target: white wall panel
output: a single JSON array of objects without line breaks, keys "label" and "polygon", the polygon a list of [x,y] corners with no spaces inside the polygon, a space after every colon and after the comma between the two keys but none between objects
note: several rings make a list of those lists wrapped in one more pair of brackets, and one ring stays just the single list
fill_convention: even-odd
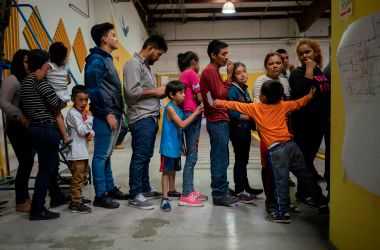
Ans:
[{"label": "white wall panel", "polygon": [[185,24],[177,24],[175,28],[176,28],[176,39],[203,39],[205,35],[206,34],[210,34],[210,32],[212,33],[213,26],[213,22],[189,22]]},{"label": "white wall panel", "polygon": [[[201,69],[210,61],[207,55],[207,43],[213,39],[220,39],[228,42],[231,59],[235,61],[241,61],[246,64],[249,71],[263,71],[263,59],[267,53],[272,52],[279,48],[284,48],[289,52],[290,60],[293,64],[299,64],[295,52],[296,39],[300,34],[296,22],[291,19],[281,20],[262,20],[226,21],[204,22],[190,22],[185,24],[161,23],[157,24],[157,30],[164,35],[169,42],[169,48],[167,54],[163,55],[159,62],[154,65],[153,70],[160,73],[171,73],[178,72],[177,61],[177,54],[191,50],[197,53],[200,57]],[[319,36],[328,37],[328,31],[329,19],[320,19],[315,22],[305,34],[305,36]],[[329,38],[320,39],[323,54],[327,63],[329,56]],[[273,41],[273,37],[280,38]]]},{"label": "white wall panel", "polygon": [[[263,62],[266,54],[272,52],[273,52],[279,48],[283,48],[287,50],[289,54],[290,60],[293,64],[298,65],[299,63],[295,51],[296,40],[290,42],[286,41],[271,41],[263,41],[259,43],[238,43],[234,41],[229,44],[229,52],[230,58],[234,61],[240,61],[246,64],[248,71],[263,71],[264,69]],[[196,52],[200,58],[201,69],[205,67],[209,63],[209,59],[207,53],[207,47],[208,43],[189,43],[183,44],[169,44],[168,52],[162,56],[160,60],[153,66],[153,71],[157,73],[178,73],[179,71],[177,65],[177,54],[185,52],[189,50]],[[329,59],[329,40],[321,40],[320,42],[325,63],[326,65]],[[224,67],[221,71],[225,71]]]}]

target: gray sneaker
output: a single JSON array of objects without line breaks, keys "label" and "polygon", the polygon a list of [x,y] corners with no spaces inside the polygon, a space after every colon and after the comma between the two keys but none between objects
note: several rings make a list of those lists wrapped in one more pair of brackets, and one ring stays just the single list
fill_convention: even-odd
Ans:
[{"label": "gray sneaker", "polygon": [[219,206],[234,207],[238,204],[236,204],[239,200],[240,199],[234,196],[227,195],[225,198],[218,200],[220,199],[213,199],[213,202],[214,206]]},{"label": "gray sneaker", "polygon": [[252,204],[254,200],[256,197],[256,195],[251,194],[245,191],[242,192],[238,194],[237,193],[237,198],[239,198],[239,202],[246,204]]},{"label": "gray sneaker", "polygon": [[153,204],[146,200],[146,199],[142,194],[138,194],[134,199],[130,199],[128,203],[129,206],[132,207],[141,209],[145,210],[149,210],[154,209],[154,208]]},{"label": "gray sneaker", "polygon": [[148,192],[142,193],[142,194],[145,198],[145,199],[149,200],[154,199],[158,199],[162,198],[162,193],[157,191],[156,190],[153,186],[151,186],[151,190]]}]

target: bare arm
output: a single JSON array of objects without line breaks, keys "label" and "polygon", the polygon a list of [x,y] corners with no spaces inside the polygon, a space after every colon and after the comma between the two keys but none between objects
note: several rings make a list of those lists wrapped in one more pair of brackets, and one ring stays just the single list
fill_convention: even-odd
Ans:
[{"label": "bare arm", "polygon": [[46,76],[47,72],[51,69],[51,67],[47,61],[41,68],[42,69],[38,69],[35,73],[37,80],[39,81],[43,80]]},{"label": "bare arm", "polygon": [[67,80],[68,84],[67,85],[71,84],[72,79],[71,78],[70,74],[67,75]]},{"label": "bare arm", "polygon": [[203,98],[201,92],[197,92],[194,97],[198,104],[199,104],[203,102]]},{"label": "bare arm", "polygon": [[312,79],[313,79],[314,75],[314,69],[316,66],[316,62],[312,60],[310,58],[306,61],[306,65],[305,78]]},{"label": "bare arm", "polygon": [[170,120],[175,122],[180,128],[184,128],[188,126],[196,117],[198,115],[203,111],[203,107],[199,106],[197,108],[187,119],[183,120],[178,116],[173,107],[168,107],[167,110],[167,115],[169,119]]}]

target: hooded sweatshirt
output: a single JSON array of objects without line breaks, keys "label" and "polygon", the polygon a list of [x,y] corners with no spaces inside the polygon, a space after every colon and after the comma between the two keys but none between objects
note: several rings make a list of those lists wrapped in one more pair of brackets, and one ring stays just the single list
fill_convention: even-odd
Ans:
[{"label": "hooded sweatshirt", "polygon": [[98,47],[90,48],[90,55],[86,57],[85,76],[85,85],[89,93],[90,103],[90,110],[96,118],[106,120],[107,114],[113,113],[119,120],[123,111],[123,102],[120,78],[114,64],[112,55],[103,50]]}]

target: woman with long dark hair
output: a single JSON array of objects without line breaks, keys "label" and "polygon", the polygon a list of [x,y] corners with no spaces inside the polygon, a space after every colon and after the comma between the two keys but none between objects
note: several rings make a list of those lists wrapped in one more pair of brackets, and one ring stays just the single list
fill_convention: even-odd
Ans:
[{"label": "woman with long dark hair", "polygon": [[28,50],[20,49],[14,55],[12,60],[10,72],[11,74],[3,81],[0,93],[0,107],[6,115],[6,126],[5,130],[8,137],[13,148],[19,164],[17,171],[15,183],[16,203],[16,210],[22,212],[30,212],[31,202],[28,190],[28,183],[32,167],[33,167],[34,157],[33,149],[30,144],[25,142],[25,130],[29,123],[28,119],[26,117],[22,112],[20,106],[20,84],[27,75],[28,73],[28,65],[27,63],[29,51]]},{"label": "woman with long dark hair", "polygon": [[[322,71],[322,55],[320,46],[317,41],[310,39],[302,39],[297,44],[296,49],[299,60],[302,65],[293,70],[289,78],[289,82],[291,90],[291,97],[293,100],[298,99],[306,95],[309,89],[313,86],[317,89],[315,96],[306,106],[292,114],[292,129],[295,141],[300,148],[304,156],[306,164],[309,169],[317,180],[323,180],[315,168],[313,163],[322,141],[322,138],[325,137],[326,149],[326,155],[329,156],[330,143],[330,83]],[[305,201],[304,192],[302,186],[298,186],[296,197],[300,201]],[[325,160],[326,166],[325,173],[328,177],[329,169],[329,157]]]}]

